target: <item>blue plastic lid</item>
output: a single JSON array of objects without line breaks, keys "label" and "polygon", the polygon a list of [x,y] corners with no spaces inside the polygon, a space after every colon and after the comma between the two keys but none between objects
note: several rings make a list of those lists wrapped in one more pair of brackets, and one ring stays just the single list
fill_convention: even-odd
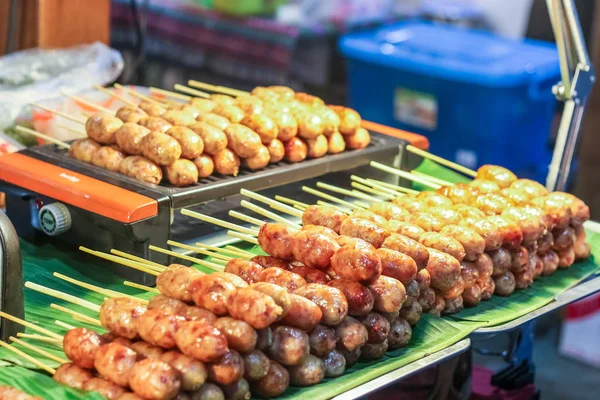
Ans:
[{"label": "blue plastic lid", "polygon": [[375,30],[349,34],[342,37],[339,44],[341,52],[347,57],[401,70],[409,71],[450,80],[495,87],[516,86],[558,77],[560,73],[557,49],[552,43],[530,40],[520,41],[498,37],[485,32],[462,29],[448,25],[434,24],[423,22],[409,22],[389,26]]}]

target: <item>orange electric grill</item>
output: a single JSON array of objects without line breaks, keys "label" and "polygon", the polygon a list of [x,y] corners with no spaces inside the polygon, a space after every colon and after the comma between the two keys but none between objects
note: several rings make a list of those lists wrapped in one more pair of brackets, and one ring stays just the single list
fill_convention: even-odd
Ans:
[{"label": "orange electric grill", "polygon": [[[372,159],[407,169],[420,161],[415,156],[407,154],[403,149],[407,143],[426,149],[429,142],[423,137],[365,121],[365,127],[371,131],[372,143],[365,149],[349,151],[295,164],[284,162],[273,164],[260,171],[241,170],[237,177],[215,175],[201,180],[195,185],[184,188],[173,187],[166,183],[152,185],[79,161],[68,156],[66,151],[53,145],[38,146],[0,157],[0,184],[6,193],[7,213],[21,236],[35,242],[53,240],[75,248],[81,245],[103,251],[116,249],[164,264],[170,261],[166,255],[148,250],[148,244],[166,248],[168,240],[193,243],[195,239],[215,232],[215,227],[183,216],[175,211],[183,207],[228,219],[227,211],[240,206],[236,196],[242,188],[253,190],[263,190],[276,187],[276,193],[300,199],[304,194],[300,189],[302,185],[287,185],[319,177],[323,181],[339,182],[347,179],[348,171],[363,167],[360,175],[385,179],[378,170],[366,167]],[[129,272],[128,277],[137,280],[138,276]]]}]

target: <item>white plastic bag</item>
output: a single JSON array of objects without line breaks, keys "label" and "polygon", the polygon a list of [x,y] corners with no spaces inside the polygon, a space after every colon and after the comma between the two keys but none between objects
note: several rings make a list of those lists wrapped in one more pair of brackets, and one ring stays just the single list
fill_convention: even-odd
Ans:
[{"label": "white plastic bag", "polygon": [[0,58],[0,131],[12,125],[16,118],[29,103],[61,97],[61,88],[73,93],[88,90],[94,84],[104,85],[117,79],[123,69],[123,59],[119,52],[98,42],[90,45],[79,46],[67,49],[46,50],[34,49],[13,53]]}]

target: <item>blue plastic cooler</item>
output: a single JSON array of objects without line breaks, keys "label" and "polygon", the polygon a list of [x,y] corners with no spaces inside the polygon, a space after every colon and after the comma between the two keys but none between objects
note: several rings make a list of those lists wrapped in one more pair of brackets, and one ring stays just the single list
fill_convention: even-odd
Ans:
[{"label": "blue plastic cooler", "polygon": [[341,52],[348,58],[350,104],[366,119],[422,134],[430,139],[432,152],[472,168],[488,163],[502,165],[514,171],[519,176],[541,180],[545,177],[551,157],[549,134],[556,104],[551,88],[560,78],[558,55],[555,47],[548,43],[530,40],[516,41],[502,38],[486,33],[447,26],[420,22],[410,22],[390,26],[374,31],[362,32],[344,36],[340,42]]}]

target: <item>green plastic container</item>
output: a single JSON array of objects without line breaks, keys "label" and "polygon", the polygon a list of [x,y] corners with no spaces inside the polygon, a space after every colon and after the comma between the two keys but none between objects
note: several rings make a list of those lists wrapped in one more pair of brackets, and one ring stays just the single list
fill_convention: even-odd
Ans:
[{"label": "green plastic container", "polygon": [[238,16],[245,16],[269,14],[274,13],[279,6],[286,3],[288,0],[213,0],[213,9],[223,13]]}]

